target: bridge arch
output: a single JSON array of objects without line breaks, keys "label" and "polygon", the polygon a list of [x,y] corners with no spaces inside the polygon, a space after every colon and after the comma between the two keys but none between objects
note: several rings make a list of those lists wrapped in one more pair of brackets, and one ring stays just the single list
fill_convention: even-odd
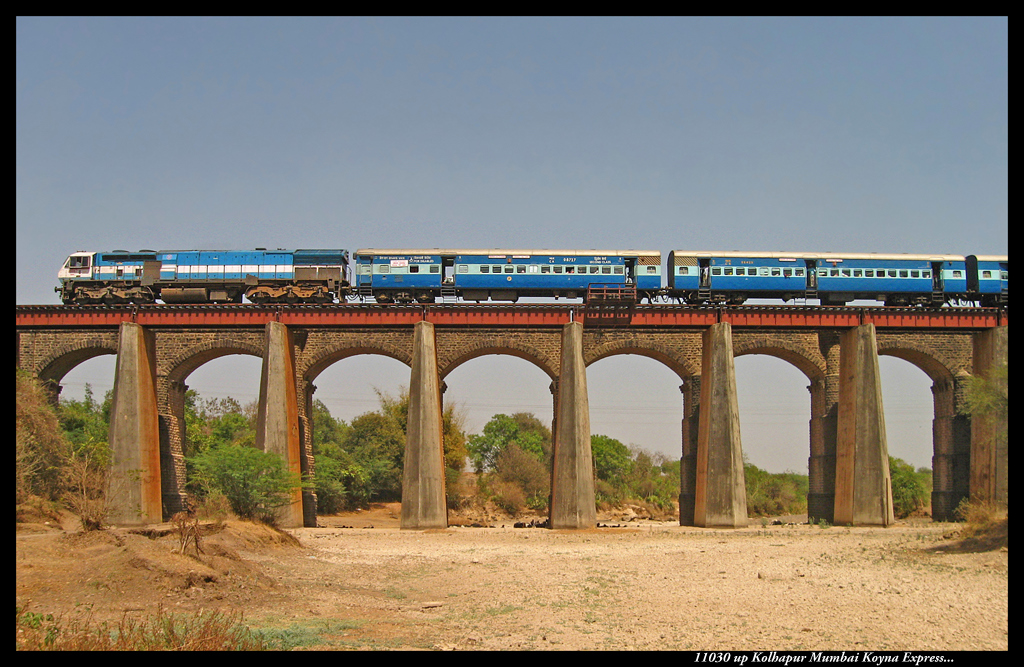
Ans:
[{"label": "bridge arch", "polygon": [[466,346],[460,347],[457,353],[443,362],[439,358],[439,376],[442,381],[453,371],[464,363],[476,358],[489,355],[506,355],[521,358],[540,368],[553,382],[558,380],[558,360],[545,353],[536,346],[509,338],[498,338],[479,342],[475,341]]},{"label": "bridge arch", "polygon": [[390,346],[366,345],[342,345],[338,347],[323,351],[314,358],[308,360],[298,371],[299,375],[304,378],[306,382],[313,382],[321,373],[334,364],[347,358],[360,355],[376,355],[391,358],[411,367],[411,355],[405,350]]},{"label": "bridge arch", "polygon": [[41,381],[58,384],[69,372],[82,363],[98,356],[117,354],[117,337],[104,337],[98,336],[85,339],[73,340],[67,344],[59,346],[41,361],[37,374]]},{"label": "bridge arch", "polygon": [[165,374],[168,381],[175,383],[183,383],[188,376],[197,369],[212,360],[224,356],[236,354],[248,355],[262,358],[263,354],[262,346],[257,341],[232,338],[227,338],[214,341],[205,341],[189,347],[167,360],[165,367]]},{"label": "bridge arch", "polygon": [[826,373],[826,360],[817,350],[811,351],[809,346],[800,341],[789,338],[756,336],[752,337],[734,334],[733,343],[733,351],[734,357],[750,355],[765,355],[778,358],[791,364],[800,370],[811,383],[822,380]]},{"label": "bridge arch", "polygon": [[618,355],[633,354],[653,359],[662,363],[678,375],[681,381],[701,373],[701,360],[697,358],[691,358],[683,356],[669,346],[655,341],[621,340],[602,342],[584,353],[584,364],[588,367],[599,360]]}]

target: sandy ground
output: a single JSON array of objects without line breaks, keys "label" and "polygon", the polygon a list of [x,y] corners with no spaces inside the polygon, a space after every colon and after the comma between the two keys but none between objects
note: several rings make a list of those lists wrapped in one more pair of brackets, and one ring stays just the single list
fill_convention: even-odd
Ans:
[{"label": "sandy ground", "polygon": [[90,616],[97,620],[152,614],[159,608],[178,614],[210,609],[243,614],[244,623],[288,639],[285,646],[312,649],[613,650],[1008,650],[1008,551],[1005,547],[964,548],[956,525],[916,520],[885,528],[819,527],[805,524],[763,525],[758,519],[745,529],[714,530],[613,515],[599,516],[599,528],[583,532],[514,527],[511,520],[493,522],[493,527],[457,527],[427,531],[399,530],[397,504],[320,520],[322,527],[276,532],[263,526],[232,521],[202,539],[203,553],[197,556],[176,554],[179,542],[167,524],[143,534],[120,528],[85,534],[39,524],[17,524],[17,606],[37,612]]}]

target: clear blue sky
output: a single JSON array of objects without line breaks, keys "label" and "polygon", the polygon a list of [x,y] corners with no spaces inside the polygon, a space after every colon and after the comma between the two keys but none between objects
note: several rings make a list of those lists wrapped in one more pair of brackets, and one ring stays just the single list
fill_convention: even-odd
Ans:
[{"label": "clear blue sky", "polygon": [[[1006,254],[1008,209],[1008,19],[987,18],[29,18],[16,19],[16,152],[17,304],[56,303],[56,271],[70,251],[120,248],[399,247],[673,248]],[[592,430],[678,456],[678,381],[651,360],[618,356],[591,367]],[[808,395],[800,372],[777,359],[737,359],[744,446],[753,462],[768,469],[806,469]],[[523,361],[501,357],[476,360],[449,378],[447,399],[466,405],[478,430],[490,414],[523,408],[551,417],[546,378]],[[919,466],[930,465],[931,397],[924,374],[904,361],[883,359],[890,451]],[[373,407],[364,391],[367,377],[390,391],[408,375],[377,356],[344,362],[320,378],[318,395],[345,419]],[[234,362],[224,360],[188,380],[203,395],[252,393],[253,379],[215,389]],[[69,396],[77,384],[110,385],[101,361],[68,377]],[[522,373],[516,384],[489,397],[487,385]]]}]

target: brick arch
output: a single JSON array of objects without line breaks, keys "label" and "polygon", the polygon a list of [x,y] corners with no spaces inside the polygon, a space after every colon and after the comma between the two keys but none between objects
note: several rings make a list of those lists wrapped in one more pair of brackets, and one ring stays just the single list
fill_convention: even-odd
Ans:
[{"label": "brick arch", "polygon": [[823,378],[826,373],[826,360],[816,350],[812,352],[798,341],[782,338],[765,339],[760,337],[752,339],[734,336],[733,341],[733,353],[735,357],[758,354],[776,357],[791,364],[803,372],[810,382],[814,382]]},{"label": "brick arch", "polygon": [[322,372],[335,363],[350,357],[360,355],[378,355],[391,358],[411,367],[412,360],[410,352],[403,347],[382,342],[369,345],[352,342],[346,342],[340,345],[328,347],[321,351],[314,357],[306,361],[297,371],[298,375],[308,382],[313,382]]},{"label": "brick arch", "polygon": [[94,357],[111,354],[117,355],[117,340],[116,335],[112,339],[108,337],[97,337],[79,340],[69,344],[60,346],[44,359],[40,365],[37,374],[40,380],[51,381],[58,383],[72,370],[82,363]]},{"label": "brick arch", "polygon": [[498,338],[472,344],[467,348],[462,348],[457,356],[450,360],[445,361],[443,367],[439,358],[439,376],[442,380],[455,369],[465,363],[475,358],[488,355],[505,355],[518,357],[532,363],[546,373],[552,381],[557,380],[559,372],[557,365],[559,360],[553,360],[541,350],[519,340],[503,339]]},{"label": "brick arch", "polygon": [[183,383],[188,376],[197,369],[211,360],[224,356],[235,354],[249,355],[262,358],[263,350],[261,346],[249,341],[234,339],[221,339],[223,340],[201,342],[191,347],[172,358],[166,364],[168,381]]},{"label": "brick arch", "polygon": [[961,373],[966,371],[926,344],[917,341],[876,339],[878,354],[892,356],[902,359],[916,366],[930,377],[933,382],[939,383],[943,382],[950,383]]},{"label": "brick arch", "polygon": [[650,341],[643,342],[632,340],[616,340],[599,344],[584,354],[584,364],[589,367],[595,362],[608,357],[624,354],[633,354],[650,358],[665,364],[683,380],[690,376],[701,375],[700,359],[693,359],[679,356],[678,352],[665,345]]}]

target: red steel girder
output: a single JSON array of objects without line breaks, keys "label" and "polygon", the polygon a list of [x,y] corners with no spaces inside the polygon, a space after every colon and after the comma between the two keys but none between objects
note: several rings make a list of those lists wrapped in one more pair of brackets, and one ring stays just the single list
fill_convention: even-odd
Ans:
[{"label": "red steel girder", "polygon": [[1008,311],[990,308],[944,308],[938,309],[894,308],[772,306],[704,307],[649,305],[615,309],[589,308],[581,304],[565,305],[482,305],[448,304],[392,306],[371,305],[267,306],[245,305],[163,305],[110,307],[96,306],[16,306],[17,327],[115,327],[125,320],[147,326],[190,327],[261,327],[271,320],[294,326],[409,326],[424,320],[439,326],[482,327],[561,326],[573,320],[580,321],[589,327],[609,326],[706,328],[719,322],[729,322],[735,327],[788,328],[848,328],[871,322],[878,328],[985,329],[1008,324]]}]

